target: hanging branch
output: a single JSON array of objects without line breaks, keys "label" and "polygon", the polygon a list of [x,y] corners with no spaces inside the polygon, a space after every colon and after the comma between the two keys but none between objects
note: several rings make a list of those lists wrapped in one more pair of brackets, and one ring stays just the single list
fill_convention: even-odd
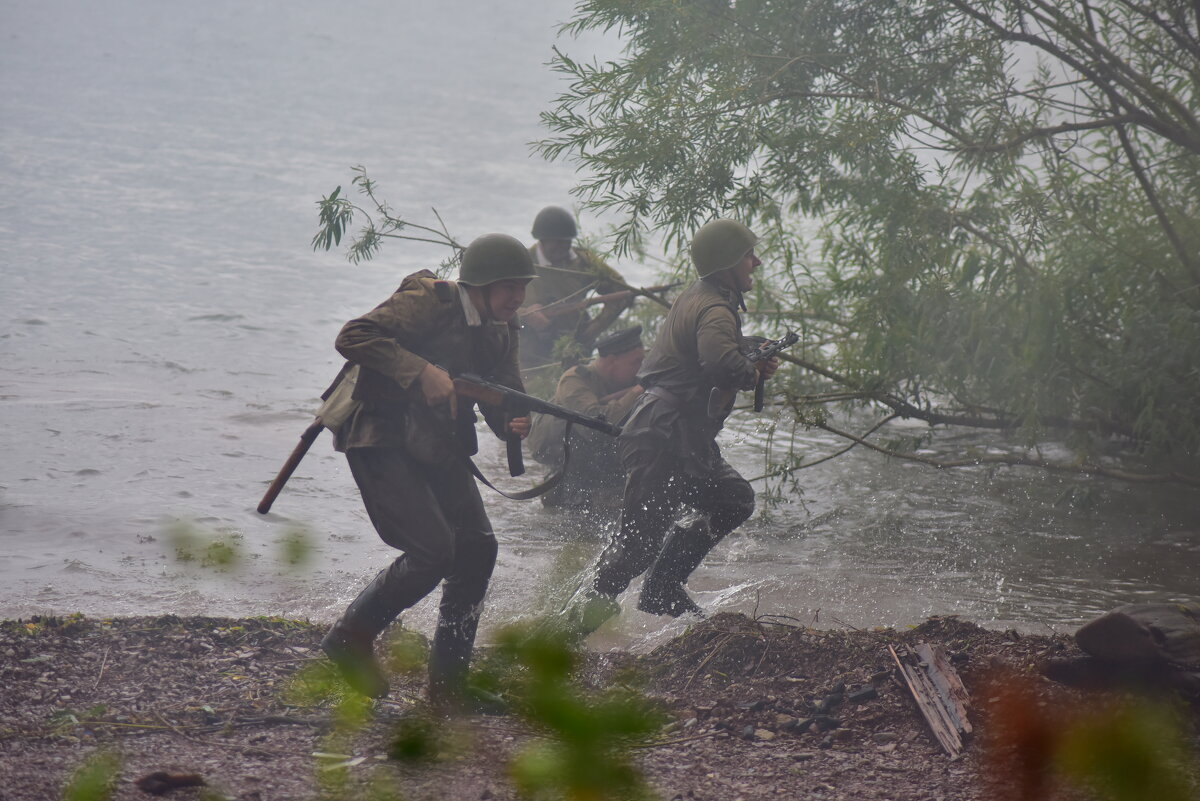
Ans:
[{"label": "hanging branch", "polygon": [[[351,181],[368,200],[378,220],[366,209],[341,196],[342,188],[339,184],[332,193],[317,202],[319,210],[319,228],[312,240],[312,248],[328,250],[339,243],[358,216],[365,221],[363,227],[351,241],[347,257],[352,264],[370,260],[376,254],[385,238],[408,240],[448,246],[454,251],[452,259],[457,259],[465,247],[451,235],[437,210],[431,209],[441,229],[412,222],[396,216],[390,207],[375,196],[376,183],[367,176],[364,166],[359,165],[352,168],[357,175]],[[428,236],[400,233],[409,230],[424,233]]]}]

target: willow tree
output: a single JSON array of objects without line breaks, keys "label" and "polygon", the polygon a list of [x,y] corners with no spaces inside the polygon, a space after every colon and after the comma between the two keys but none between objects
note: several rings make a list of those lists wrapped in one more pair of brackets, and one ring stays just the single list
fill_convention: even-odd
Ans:
[{"label": "willow tree", "polygon": [[1106,472],[1099,455],[1119,441],[1145,461],[1126,476],[1200,482],[1200,39],[1196,4],[1174,0],[690,0],[582,0],[566,31],[615,30],[626,44],[620,59],[582,64],[559,51],[554,62],[570,84],[543,118],[551,133],[538,146],[547,157],[574,160],[585,178],[577,190],[585,205],[617,214],[616,248],[637,248],[647,230],[681,245],[701,222],[717,214],[738,216],[767,232],[768,275],[750,313],[802,326],[811,346],[797,361],[806,369],[795,408],[820,425],[830,424],[802,401],[851,398],[885,415],[1022,431],[1031,445],[1051,436],[1075,448],[1069,467]]}]

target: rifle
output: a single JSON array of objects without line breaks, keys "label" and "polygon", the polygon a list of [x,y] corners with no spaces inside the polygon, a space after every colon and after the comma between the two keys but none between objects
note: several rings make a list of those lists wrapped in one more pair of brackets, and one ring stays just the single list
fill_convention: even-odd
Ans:
[{"label": "rifle", "polygon": [[669,284],[654,286],[637,291],[630,289],[590,297],[583,300],[569,303],[558,301],[536,309],[550,320],[564,315],[581,311],[593,305],[601,304],[629,299],[641,294],[655,294],[667,291],[680,285],[684,282],[674,282]]},{"label": "rifle", "polygon": [[[333,383],[321,396],[324,401],[312,423],[303,432],[298,443],[268,488],[256,509],[261,514],[267,514],[286,483],[323,429],[328,428],[336,432],[358,405],[352,397],[358,374],[358,366],[347,363]],[[545,413],[601,431],[610,436],[620,435],[621,428],[599,418],[594,418],[494,383],[469,373],[454,378],[455,390],[460,396],[502,408],[508,419],[527,415],[533,411]],[[507,441],[510,472],[514,477],[524,473],[520,437],[510,435]]]},{"label": "rifle", "polygon": [[336,431],[355,409],[356,403],[352,397],[358,374],[358,366],[346,363],[332,383],[321,396],[323,402],[313,421],[301,435],[300,440],[268,488],[257,507],[258,514],[267,514],[286,483],[323,429],[327,428]]},{"label": "rifle", "polygon": [[[621,428],[599,417],[592,417],[487,380],[475,374],[463,373],[453,379],[456,394],[464,398],[499,408],[504,411],[506,420],[518,417],[526,417],[532,412],[539,412],[563,419],[570,423],[576,423],[614,437],[621,433]],[[521,437],[510,433],[506,438],[509,470],[511,476],[521,476],[525,471],[521,450]]]},{"label": "rifle", "polygon": [[[794,332],[789,330],[783,337],[777,340],[766,339],[746,355],[752,363],[769,360],[783,350],[798,342],[799,336]],[[733,402],[737,392],[737,388],[724,390],[714,386],[710,392],[707,409],[709,417],[715,419],[721,417]],[[760,372],[754,390],[754,411],[759,412],[764,408],[765,379]]]}]

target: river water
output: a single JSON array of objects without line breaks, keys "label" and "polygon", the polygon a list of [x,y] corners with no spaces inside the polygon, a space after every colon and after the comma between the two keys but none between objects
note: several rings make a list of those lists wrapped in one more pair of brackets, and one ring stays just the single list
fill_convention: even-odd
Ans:
[{"label": "river water", "polygon": [[[3,290],[0,301],[0,543],[0,617],[48,613],[282,615],[329,621],[391,554],[370,528],[343,460],[323,436],[266,518],[253,511],[263,490],[311,419],[316,397],[340,365],[331,343],[343,321],[376,305],[410,271],[435,264],[446,254],[432,246],[390,243],[373,263],[351,267],[339,253],[312,252],[316,200],[365,164],[394,208],[427,223],[435,206],[460,239],[499,230],[524,238],[533,215],[545,203],[570,203],[571,167],[532,158],[527,143],[541,135],[536,115],[562,87],[544,65],[556,42],[580,58],[617,52],[613,39],[557,40],[554,25],[569,17],[572,0],[530,0],[518,6],[472,2],[109,2],[0,0],[5,45],[0,51],[0,237]],[[788,492],[715,551],[690,585],[709,608],[786,616],[815,625],[908,625],[935,614],[958,614],[991,626],[1062,630],[1121,602],[1200,599],[1200,504],[1195,493],[1017,470],[942,472],[853,452],[800,474],[801,493]],[[484,629],[555,606],[598,551],[604,533],[599,524],[487,495],[501,550]],[[596,646],[648,647],[684,625],[634,612],[631,601],[615,626],[595,637]],[[737,419],[722,444],[748,476],[761,473],[762,420]],[[173,530],[232,543],[239,558],[224,569],[179,557]],[[800,431],[796,447],[815,458],[841,447],[822,433]],[[311,561],[296,567],[283,557],[289,536],[311,543]],[[503,472],[502,448],[488,441],[479,462],[491,476]],[[428,631],[436,610],[430,599],[405,616],[408,624]],[[1004,444],[970,433],[948,434],[943,443],[984,448]],[[653,270],[634,263],[616,264],[632,280],[649,281]]]}]

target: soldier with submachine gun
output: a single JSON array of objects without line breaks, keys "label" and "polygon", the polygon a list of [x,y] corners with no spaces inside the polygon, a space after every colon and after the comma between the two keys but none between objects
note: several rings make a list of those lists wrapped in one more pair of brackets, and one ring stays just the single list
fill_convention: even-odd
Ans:
[{"label": "soldier with submachine gun", "polygon": [[[795,334],[744,353],[739,310],[745,309],[742,296],[753,287],[753,271],[761,263],[753,250],[759,238],[748,228],[735,220],[717,219],[699,228],[690,245],[690,255],[699,276],[673,303],[637,378],[644,391],[624,422],[618,446],[626,478],[620,527],[600,556],[590,586],[584,586],[564,611],[567,627],[584,637],[620,610],[615,598],[639,575],[648,570],[636,607],[656,615],[703,614],[683,586],[711,549],[752,514],[755,500],[752,486],[722,457],[716,438],[739,390],[757,389],[756,405],[761,409],[762,383],[776,373],[778,351],[795,341]],[[681,525],[680,512],[687,507],[701,513],[701,524]]]}]

